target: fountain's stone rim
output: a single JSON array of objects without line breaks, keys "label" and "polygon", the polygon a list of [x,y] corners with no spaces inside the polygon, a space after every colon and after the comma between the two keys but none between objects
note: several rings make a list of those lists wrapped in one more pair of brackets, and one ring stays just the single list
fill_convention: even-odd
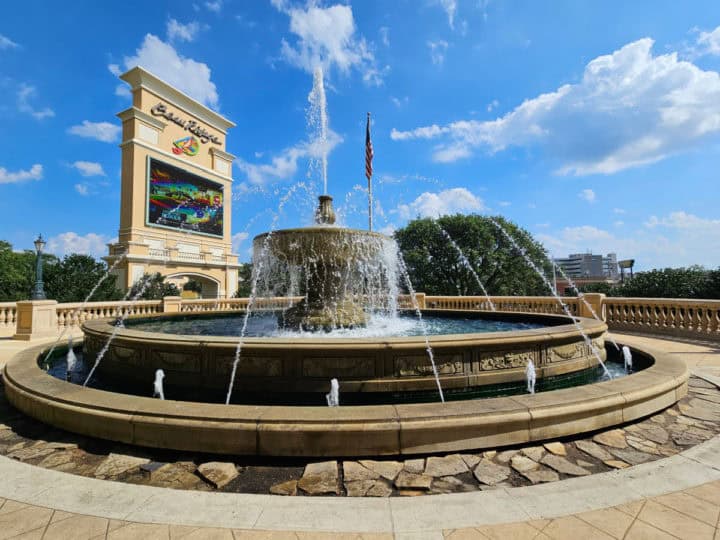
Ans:
[{"label": "fountain's stone rim", "polygon": [[[580,335],[574,323],[569,322],[565,324],[554,324],[542,328],[475,333],[447,334],[428,335],[431,345],[437,344],[479,342],[503,345],[508,343],[537,342],[539,337],[546,339],[559,339]],[[306,345],[310,347],[325,346],[329,348],[339,345],[385,348],[389,345],[410,345],[421,344],[425,347],[425,337],[421,335],[416,336],[331,338],[325,337],[318,331],[319,337],[244,337],[243,345],[260,345],[274,343],[302,347]],[[114,319],[107,318],[85,321],[82,325],[83,331],[110,333],[116,331],[116,338],[121,337],[167,342],[184,341],[195,343],[200,342],[207,344],[212,342],[237,344],[238,338],[234,336],[175,334],[132,329],[132,326],[117,330],[110,324]],[[566,315],[510,311],[494,311],[483,315],[501,318],[505,316],[526,320],[541,321],[569,321]],[[207,313],[201,312],[161,313],[128,316],[126,320],[145,319],[166,319],[186,317],[211,317],[215,315],[244,314],[244,310],[227,311]],[[575,317],[585,332],[594,335],[608,330],[606,323],[595,319]],[[423,308],[422,313],[437,315],[449,314],[456,315],[466,315],[476,313],[462,310]]]},{"label": "fountain's stone rim", "polygon": [[275,231],[262,233],[254,237],[253,243],[263,240],[268,236],[276,237],[280,236],[301,234],[305,235],[332,234],[339,235],[372,237],[385,240],[392,240],[392,237],[383,234],[375,231],[371,231],[360,229],[354,229],[340,226],[330,225],[316,225],[312,226],[299,228],[281,229]]},{"label": "fountain's stone rim", "polygon": [[233,454],[277,456],[361,456],[404,455],[492,448],[550,439],[597,430],[643,417],[670,406],[686,395],[689,371],[684,361],[653,349],[633,347],[633,353],[650,355],[655,363],[645,370],[618,380],[524,396],[503,397],[472,401],[402,405],[348,406],[335,408],[309,407],[225,405],[160,400],[113,393],[79,386],[54,378],[39,367],[37,359],[49,346],[40,345],[22,351],[8,361],[2,374],[8,400],[22,412],[59,428],[87,435],[143,446],[181,450]]}]

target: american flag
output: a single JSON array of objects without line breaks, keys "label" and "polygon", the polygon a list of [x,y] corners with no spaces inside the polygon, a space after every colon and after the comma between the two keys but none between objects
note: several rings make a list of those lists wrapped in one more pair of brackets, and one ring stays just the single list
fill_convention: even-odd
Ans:
[{"label": "american flag", "polygon": [[372,165],[372,160],[374,155],[373,150],[370,133],[370,113],[367,114],[366,139],[366,178],[370,181],[373,172]]}]

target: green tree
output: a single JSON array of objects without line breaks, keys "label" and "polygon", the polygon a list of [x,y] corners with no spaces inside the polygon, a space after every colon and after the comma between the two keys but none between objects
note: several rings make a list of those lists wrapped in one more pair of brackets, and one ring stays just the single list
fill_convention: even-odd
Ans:
[{"label": "green tree", "polygon": [[[395,236],[404,258],[413,287],[418,291],[434,295],[482,295],[482,291],[476,279],[448,238],[454,241],[490,295],[548,295],[549,291],[542,280],[526,262],[521,254],[492,222],[488,216],[457,214],[436,219],[426,218],[413,220],[405,227],[396,231]],[[552,275],[551,266],[543,246],[532,238],[530,234],[511,222],[501,217],[493,217],[525,251],[546,276]]]},{"label": "green tree", "polygon": [[116,287],[116,281],[114,276],[107,276],[108,268],[104,262],[100,262],[88,255],[78,254],[71,254],[66,256],[61,260],[46,265],[44,269],[44,277],[46,296],[61,303],[68,302],[83,302],[93,288],[97,287],[89,301],[107,301],[120,299],[123,295]]},{"label": "green tree", "polygon": [[183,285],[183,290],[186,291],[191,291],[199,293],[202,293],[202,284],[195,280],[190,280]]},{"label": "green tree", "polygon": [[130,299],[134,298],[142,290],[138,299],[149,300],[159,300],[166,296],[179,296],[181,291],[172,283],[165,282],[165,277],[158,273],[153,274],[145,274],[135,282],[127,296]]},{"label": "green tree", "polygon": [[716,270],[708,270],[700,266],[689,266],[691,267],[656,269],[636,273],[632,279],[626,276],[625,282],[612,287],[607,290],[598,290],[589,285],[581,288],[582,292],[605,292],[608,296],[621,297],[662,298],[713,299],[720,299],[720,268]]},{"label": "green tree", "polygon": [[250,297],[252,285],[252,263],[241,263],[238,272],[238,288],[234,297],[241,298],[245,298]]},{"label": "green tree", "polygon": [[[13,251],[11,244],[5,241],[0,241],[0,301],[14,301],[30,299],[35,280],[36,264],[36,255],[34,251],[27,250],[20,252]],[[43,254],[43,279],[50,266],[57,263],[57,258],[50,254]]]}]

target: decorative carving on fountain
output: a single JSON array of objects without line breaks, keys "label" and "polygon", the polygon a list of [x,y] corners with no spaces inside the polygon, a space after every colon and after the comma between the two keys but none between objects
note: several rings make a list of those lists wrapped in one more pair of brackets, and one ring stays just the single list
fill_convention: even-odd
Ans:
[{"label": "decorative carving on fountain", "polygon": [[524,368],[531,359],[534,364],[538,365],[537,356],[534,351],[516,351],[518,352],[496,353],[481,353],[479,356],[478,366],[480,371],[489,371],[501,369]]}]

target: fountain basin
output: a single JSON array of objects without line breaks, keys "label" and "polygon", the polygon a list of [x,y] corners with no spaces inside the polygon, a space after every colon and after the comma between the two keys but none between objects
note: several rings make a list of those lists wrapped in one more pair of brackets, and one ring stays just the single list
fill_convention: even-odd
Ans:
[{"label": "fountain basin", "polygon": [[687,394],[688,369],[683,361],[657,351],[633,348],[633,356],[652,364],[647,369],[620,379],[538,394],[454,402],[399,405],[319,407],[253,406],[164,401],[85,388],[54,378],[41,369],[36,360],[48,346],[37,346],[19,353],[6,364],[3,374],[7,397],[14,406],[26,414],[56,427],[82,434],[136,445],[192,451],[248,455],[316,457],[402,455],[484,449],[550,439],[601,429],[652,414],[673,404]]},{"label": "fountain basin", "polygon": [[[240,400],[243,393],[316,393],[319,397],[317,403],[322,404],[332,378],[340,379],[342,393],[385,393],[436,392],[436,385],[424,336],[336,339],[318,337],[308,338],[246,337],[242,344],[242,353],[235,380],[234,393]],[[586,370],[597,365],[597,360],[578,329],[564,316],[514,312],[478,313],[450,310],[426,310],[426,314],[441,315],[445,317],[479,317],[539,323],[543,328],[505,332],[435,335],[429,337],[442,387],[450,392],[525,380],[525,366],[531,359],[535,366],[538,380]],[[97,320],[84,323],[86,357],[94,359],[116,329],[116,335],[97,369],[104,379],[144,385],[153,380],[156,369],[162,369],[166,375],[165,384],[189,392],[198,387],[208,390],[226,391],[238,343],[237,337],[176,335],[136,330],[130,325],[118,330],[107,321]],[[578,319],[583,330],[604,358],[604,335],[607,325],[593,319]],[[165,315],[152,320],[173,319]]]}]

